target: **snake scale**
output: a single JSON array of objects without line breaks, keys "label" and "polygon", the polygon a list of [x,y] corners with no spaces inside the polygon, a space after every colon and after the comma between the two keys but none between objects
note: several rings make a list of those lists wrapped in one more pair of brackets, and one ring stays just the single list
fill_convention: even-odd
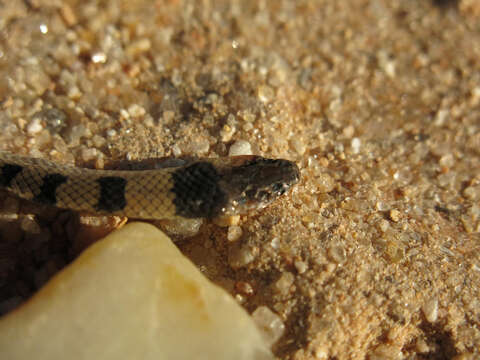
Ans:
[{"label": "snake scale", "polygon": [[258,156],[241,156],[211,159],[198,159],[180,166],[134,170],[98,170],[62,165],[44,159],[27,157],[0,151],[0,187],[21,197],[38,203],[51,205],[60,208],[95,214],[120,215],[138,219],[197,218],[210,218],[241,213],[253,208],[262,208],[284,193],[299,180],[299,171],[297,165],[291,161],[280,159],[269,159]]}]

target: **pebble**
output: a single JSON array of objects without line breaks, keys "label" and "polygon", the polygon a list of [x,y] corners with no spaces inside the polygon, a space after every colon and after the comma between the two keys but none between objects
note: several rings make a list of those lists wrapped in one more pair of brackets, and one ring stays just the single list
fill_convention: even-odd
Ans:
[{"label": "pebble", "polygon": [[35,116],[40,118],[45,121],[47,129],[53,134],[58,133],[62,130],[67,126],[67,115],[63,111],[56,108],[51,108],[46,110],[38,112]]},{"label": "pebble", "polygon": [[203,138],[199,139],[196,139],[198,140],[192,142],[186,147],[186,151],[187,153],[198,154],[205,154],[209,151],[210,145],[207,139]]},{"label": "pebble", "polygon": [[130,44],[126,49],[126,53],[131,56],[135,56],[147,51],[151,48],[151,42],[149,38],[143,38],[135,41]]},{"label": "pebble", "polygon": [[32,119],[32,120],[27,127],[27,133],[30,135],[34,135],[38,133],[43,130],[43,126],[41,122],[40,118],[36,117]]},{"label": "pebble", "polygon": [[306,145],[305,141],[302,139],[295,138],[291,140],[291,144],[298,155],[302,156],[306,151],[307,148]]},{"label": "pebble", "polygon": [[253,154],[252,150],[251,145],[248,141],[242,140],[238,140],[232,144],[229,150],[228,156],[232,156],[247,155],[251,155]]},{"label": "pebble", "polygon": [[335,245],[328,248],[327,255],[330,260],[337,264],[341,264],[345,262],[346,260],[346,252],[343,246],[339,245]]},{"label": "pebble", "polygon": [[273,345],[284,334],[285,330],[285,324],[278,315],[271,311],[268,307],[264,306],[258,306],[252,314],[252,317],[258,328],[261,332],[265,340],[269,346]]},{"label": "pebble", "polygon": [[62,18],[68,26],[72,26],[76,24],[77,22],[77,18],[74,11],[69,5],[65,4],[63,4],[60,9],[60,13],[62,17]]},{"label": "pebble", "polygon": [[83,148],[81,152],[81,157],[84,162],[88,162],[88,161],[96,159],[97,155],[97,151],[98,152],[96,148]]},{"label": "pebble", "polygon": [[226,142],[230,141],[236,130],[234,126],[231,126],[227,124],[225,124],[220,132],[220,134],[222,142]]},{"label": "pebble", "polygon": [[389,228],[390,227],[390,223],[386,220],[385,219],[381,219],[377,224],[377,228],[383,233],[385,233]]},{"label": "pebble", "polygon": [[441,157],[439,160],[439,164],[442,166],[449,168],[453,166],[455,164],[455,160],[452,154],[450,153],[442,156]]},{"label": "pebble", "polygon": [[252,262],[255,259],[259,252],[259,248],[248,246],[250,245],[239,245],[232,247],[229,252],[228,258],[229,264],[232,268],[237,269],[245,266]]},{"label": "pebble", "polygon": [[305,272],[308,268],[307,264],[303,261],[300,261],[298,260],[294,262],[294,265],[298,273],[301,274],[305,273]]},{"label": "pebble", "polygon": [[100,64],[106,63],[107,59],[107,55],[103,52],[99,51],[92,53],[91,59],[93,63]]},{"label": "pebble", "polygon": [[163,230],[170,234],[173,234],[185,238],[194,236],[198,234],[200,230],[201,226],[204,222],[203,219],[195,218],[197,219],[174,219],[160,220],[154,223],[158,223]]},{"label": "pebble", "polygon": [[360,152],[361,144],[361,140],[358,138],[356,137],[351,140],[351,145],[352,151],[354,154],[358,154]]},{"label": "pebble", "polygon": [[342,134],[347,138],[352,138],[355,132],[355,128],[351,125],[349,125],[344,128],[343,127]]},{"label": "pebble", "polygon": [[369,354],[368,359],[371,360],[400,360],[404,358],[400,347],[396,345],[390,344],[379,344],[381,345],[377,346],[373,352]]},{"label": "pebble", "polygon": [[240,222],[240,215],[232,215],[230,216],[220,216],[213,219],[213,222],[217,225],[221,227],[228,227],[234,225],[238,225]]},{"label": "pebble", "polygon": [[260,85],[258,89],[258,97],[260,101],[265,103],[268,102],[269,102],[274,98],[275,94],[274,90],[270,87],[266,85]]},{"label": "pebble", "polygon": [[134,118],[138,118],[142,117],[146,114],[146,110],[141,106],[137,104],[133,104],[129,106],[127,112],[128,110],[129,115]]},{"label": "pebble", "polygon": [[329,174],[325,173],[321,173],[318,177],[317,175],[316,182],[317,188],[320,193],[326,193],[330,192],[334,189],[336,184],[335,181]]},{"label": "pebble", "polygon": [[236,241],[241,237],[243,232],[241,227],[240,226],[232,225],[233,226],[229,226],[227,234],[227,240],[232,242]]},{"label": "pebble", "polygon": [[463,194],[467,199],[474,201],[480,200],[480,185],[476,185],[478,186],[470,186],[464,189]]},{"label": "pebble", "polygon": [[96,134],[97,135],[94,135],[92,139],[93,143],[93,144],[96,148],[100,148],[105,145],[106,141],[107,140],[103,137]]},{"label": "pebble", "polygon": [[[3,359],[47,359],[58,360],[67,358],[72,360],[105,358],[106,353],[110,359],[192,359],[199,358],[213,360],[273,360],[267,341],[276,341],[284,331],[284,325],[279,317],[266,308],[256,309],[254,320],[226,291],[210,282],[178,249],[163,233],[153,226],[145,223],[131,223],[91,246],[47,284],[27,303],[9,316],[0,318],[0,347]],[[35,281],[40,285],[47,279],[46,266],[36,273]],[[238,286],[248,294],[252,291],[251,286],[246,283]],[[62,347],[57,344],[53,339],[61,339]],[[90,346],[78,346],[79,340]],[[185,346],[186,338],[192,346]]]},{"label": "pebble", "polygon": [[422,311],[425,317],[428,322],[433,323],[437,321],[438,315],[438,299],[434,298],[428,300],[424,303],[422,307]]},{"label": "pebble", "polygon": [[295,277],[292,273],[288,272],[284,272],[276,282],[274,283],[274,287],[275,291],[281,294],[287,294],[290,290],[290,289],[294,282],[295,278]]},{"label": "pebble", "polygon": [[401,216],[401,212],[395,209],[391,209],[389,213],[389,218],[394,222],[398,222],[400,220]]},{"label": "pebble", "polygon": [[254,290],[251,284],[247,282],[243,281],[242,281],[235,283],[235,289],[239,292],[244,295],[250,296],[253,295],[254,291]]}]

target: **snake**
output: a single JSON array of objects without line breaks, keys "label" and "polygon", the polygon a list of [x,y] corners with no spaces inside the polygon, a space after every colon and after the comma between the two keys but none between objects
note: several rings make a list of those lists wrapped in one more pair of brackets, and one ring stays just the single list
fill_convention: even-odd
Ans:
[{"label": "snake", "polygon": [[215,158],[202,158],[186,161],[167,161],[164,166],[153,158],[126,169],[94,169],[64,165],[44,159],[19,155],[0,150],[0,188],[30,201],[82,213],[105,215],[115,215],[138,219],[210,218],[241,214],[253,209],[262,209],[287,191],[299,181],[299,169],[295,162],[283,159],[270,159],[255,155],[245,155]]}]

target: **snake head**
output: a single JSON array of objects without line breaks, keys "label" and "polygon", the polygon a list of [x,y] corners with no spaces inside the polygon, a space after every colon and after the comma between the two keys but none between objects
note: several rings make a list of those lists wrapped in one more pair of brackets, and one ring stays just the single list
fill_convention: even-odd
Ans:
[{"label": "snake head", "polygon": [[269,159],[258,156],[238,156],[236,157],[231,157],[230,164],[226,166],[219,167],[220,183],[222,191],[226,196],[225,200],[225,204],[222,208],[221,215],[232,215],[242,213],[252,209],[259,209],[263,208],[280,196],[284,194],[295,184],[299,181],[299,170],[297,165],[293,162],[281,159]]},{"label": "snake head", "polygon": [[196,161],[172,171],[173,186],[171,190],[174,196],[173,202],[176,209],[176,215],[186,218],[196,218],[203,217],[210,218],[240,214],[252,209],[261,209],[281,195],[287,192],[291,186],[297,183],[299,179],[299,171],[297,165],[291,161],[279,159],[268,159],[257,156],[235,156],[229,157]]}]

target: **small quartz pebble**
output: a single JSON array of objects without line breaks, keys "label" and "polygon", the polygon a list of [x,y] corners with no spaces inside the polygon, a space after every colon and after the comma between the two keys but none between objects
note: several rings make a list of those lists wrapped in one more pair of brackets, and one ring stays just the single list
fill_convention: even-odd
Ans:
[{"label": "small quartz pebble", "polygon": [[322,193],[327,193],[332,191],[335,187],[335,181],[329,174],[325,173],[321,173],[316,179],[316,184],[319,192]]},{"label": "small quartz pebble", "polygon": [[294,265],[296,269],[299,274],[303,274],[308,268],[307,264],[303,261],[296,261],[295,260]]},{"label": "small quartz pebble", "polygon": [[135,41],[130,44],[126,49],[126,53],[131,56],[136,56],[144,52],[149,50],[151,46],[151,42],[150,39],[146,38],[142,38]]},{"label": "small quartz pebble", "polygon": [[250,283],[242,281],[241,281],[235,284],[235,286],[236,290],[242,294],[245,295],[249,296],[253,294],[254,292],[253,288]]},{"label": "small quartz pebble", "polygon": [[229,150],[229,156],[249,155],[253,154],[252,150],[251,145],[249,142],[242,140],[237,140],[236,142],[232,144]]},{"label": "small quartz pebble", "polygon": [[395,209],[391,209],[389,213],[389,217],[393,222],[397,222],[400,220],[401,212]]},{"label": "small quartz pebble", "polygon": [[242,235],[242,228],[239,226],[233,225],[228,228],[227,237],[228,241],[232,241],[231,242],[238,240]]},{"label": "small quartz pebble", "polygon": [[344,263],[346,260],[346,252],[343,246],[341,245],[333,245],[328,248],[328,250],[327,255],[329,259],[335,263],[340,264]]},{"label": "small quartz pebble", "polygon": [[478,186],[470,186],[466,188],[465,189],[463,192],[464,196],[468,199],[474,201],[480,200],[480,185],[476,185]]},{"label": "small quartz pebble", "polygon": [[261,85],[258,89],[258,96],[261,102],[268,102],[272,100],[275,95],[274,90],[270,87],[265,85]]},{"label": "small quartz pebble", "polygon": [[265,339],[269,345],[273,345],[283,334],[285,330],[285,325],[279,316],[271,311],[268,307],[264,306],[259,306],[252,314],[253,319],[257,325]]},{"label": "small quartz pebble", "polygon": [[295,278],[295,277],[292,273],[288,272],[284,272],[280,277],[274,284],[275,291],[281,294],[287,294],[289,291],[294,282]]},{"label": "small quartz pebble", "polygon": [[377,224],[377,228],[383,233],[385,233],[389,228],[390,227],[390,223],[386,220],[385,219],[381,219]]},{"label": "small quartz pebble", "polygon": [[361,143],[361,140],[358,138],[356,137],[351,140],[351,145],[352,151],[355,155],[356,154],[360,152]]},{"label": "small quartz pebble", "polygon": [[259,249],[256,247],[252,247],[246,244],[242,245],[238,245],[234,244],[229,252],[228,260],[231,267],[235,269],[243,267],[247,265],[253,261],[259,253]]},{"label": "small quartz pebble", "polygon": [[400,360],[404,358],[403,354],[402,353],[401,348],[395,345],[386,344],[382,344],[378,346],[377,346],[373,352],[369,354],[368,359],[371,360]]},{"label": "small quartz pebble", "polygon": [[141,106],[137,104],[133,104],[129,106],[128,111],[129,115],[132,117],[136,118],[143,117],[145,114],[146,113],[145,109]]},{"label": "small quartz pebble", "polygon": [[227,227],[235,225],[238,225],[240,222],[240,215],[232,215],[230,216],[220,216],[213,219],[213,222],[217,225],[221,227]]},{"label": "small quartz pebble", "polygon": [[349,125],[344,128],[343,127],[342,134],[347,138],[352,138],[355,132],[355,128],[351,125]]},{"label": "small quartz pebble", "polygon": [[[266,360],[273,359],[267,346],[282,335],[284,326],[280,319],[268,309],[257,309],[253,320],[243,308],[225,291],[212,283],[173,245],[169,238],[152,225],[141,223],[131,223],[89,247],[69,266],[63,270],[43,288],[24,306],[0,319],[0,347],[3,359],[44,359],[57,360],[104,359],[129,360],[133,359],[158,360],[184,359],[235,360]],[[267,344],[263,338],[266,332],[269,336]],[[242,289],[249,293],[248,286],[241,285]],[[39,275],[38,281],[44,280],[44,275]],[[262,324],[260,331],[255,324]]]},{"label": "small quartz pebble", "polygon": [[38,133],[42,130],[43,130],[43,126],[42,126],[40,118],[36,117],[29,123],[29,124],[27,128],[27,133],[30,135],[34,135]]},{"label": "small quartz pebble", "polygon": [[296,138],[295,138],[291,140],[291,144],[297,153],[298,155],[302,155],[305,153],[306,149],[306,147],[305,142],[300,139]]},{"label": "small quartz pebble", "polygon": [[169,234],[171,234],[186,238],[187,237],[192,237],[198,234],[200,228],[204,221],[205,220],[197,218],[191,219],[179,218],[177,219],[167,219],[156,221],[155,224],[158,224],[163,230]]},{"label": "small quartz pebble", "polygon": [[438,301],[435,297],[431,299],[427,300],[422,307],[422,311],[424,315],[428,322],[432,323],[436,321],[438,317]]}]

